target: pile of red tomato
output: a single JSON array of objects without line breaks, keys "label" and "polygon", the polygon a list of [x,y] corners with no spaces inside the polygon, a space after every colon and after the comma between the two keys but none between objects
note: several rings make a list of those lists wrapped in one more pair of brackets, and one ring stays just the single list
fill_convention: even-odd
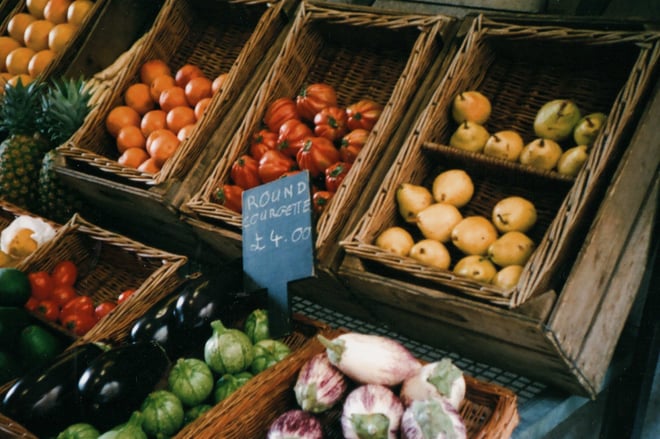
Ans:
[{"label": "pile of red tomato", "polygon": [[343,181],[367,139],[369,133],[382,113],[383,107],[372,100],[364,99],[344,107],[338,105],[336,91],[330,84],[318,83],[307,85],[295,98],[281,97],[270,103],[263,118],[264,127],[252,135],[248,151],[233,163],[230,173],[231,180],[215,189],[213,201],[237,212],[241,212],[242,191],[303,170],[308,170],[312,179],[314,213],[320,214]]},{"label": "pile of red tomato", "polygon": [[27,274],[31,290],[31,296],[25,305],[26,309],[41,316],[48,321],[61,324],[66,330],[79,336],[84,335],[101,319],[130,297],[134,290],[128,289],[119,294],[116,302],[107,300],[96,303],[92,297],[78,293],[74,287],[78,276],[78,269],[74,262],[66,260],[57,263],[50,273],[46,271],[35,271]]}]

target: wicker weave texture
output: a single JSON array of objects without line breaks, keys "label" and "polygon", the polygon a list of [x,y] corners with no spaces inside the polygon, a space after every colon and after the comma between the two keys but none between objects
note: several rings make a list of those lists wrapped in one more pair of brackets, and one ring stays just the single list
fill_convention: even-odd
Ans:
[{"label": "wicker weave texture", "polygon": [[[386,266],[392,269],[387,275],[406,274],[411,282],[430,282],[457,293],[511,307],[518,306],[534,295],[558,286],[560,269],[577,250],[580,239],[576,234],[587,222],[608,165],[621,154],[626,145],[620,141],[631,127],[636,107],[643,97],[660,54],[659,34],[655,32],[604,31],[540,25],[524,26],[491,20],[481,15],[475,18],[456,55],[409,135],[365,215],[342,245],[346,252],[377,264],[368,264],[371,270]],[[402,183],[428,184],[440,169],[454,166],[476,174],[477,195],[466,209],[489,217],[497,198],[515,194],[525,196],[536,203],[540,219],[531,234],[537,245],[516,287],[506,290],[456,276],[450,271],[423,266],[410,258],[396,257],[383,251],[373,244],[377,235],[391,225],[404,225],[398,216],[394,189]],[[485,128],[492,133],[507,129],[516,129],[527,143],[534,139],[533,122],[537,111],[545,102],[560,98],[574,99],[584,114],[600,111],[609,114],[607,122],[592,148],[587,162],[574,180],[562,178],[555,173],[541,172],[477,154],[459,151],[445,146],[456,127],[450,115],[451,101],[459,91],[477,89],[490,98],[493,110]],[[490,196],[482,197],[487,185]]]},{"label": "wicker weave texture", "polygon": [[[318,251],[323,249],[325,243],[335,243],[350,210],[362,193],[374,167],[382,160],[388,160],[388,138],[396,130],[421,78],[439,50],[438,31],[450,20],[444,17],[392,14],[332,7],[305,1],[300,6],[294,22],[276,61],[249,108],[240,127],[234,135],[226,151],[216,164],[210,176],[186,205],[193,214],[213,224],[240,230],[242,217],[234,211],[211,201],[217,187],[229,181],[230,167],[240,155],[247,153],[250,136],[264,126],[262,120],[267,107],[273,101],[282,97],[294,98],[305,85],[316,83],[329,84],[335,89],[339,106],[347,106],[361,99],[371,99],[384,106],[384,110],[351,170],[318,221],[316,246]],[[324,256],[319,253],[317,258],[323,263]]]},{"label": "wicker weave texture", "polygon": [[[284,26],[286,21],[282,11],[285,1],[255,1],[235,0],[203,2],[167,0],[136,53],[127,59],[121,75],[113,86],[113,93],[106,97],[95,117],[88,120],[71,141],[60,149],[61,153],[70,159],[91,166],[90,172],[103,171],[102,175],[127,183],[154,185],[173,179],[183,180],[205,148],[213,148],[217,146],[207,144],[216,127],[232,108],[234,102],[271,43]],[[208,78],[212,79],[224,73],[228,75],[220,91],[214,95],[210,104],[191,136],[179,145],[176,152],[155,175],[120,165],[117,161],[119,154],[114,140],[105,129],[105,119],[113,107],[122,104],[124,91],[131,85],[139,81],[139,70],[143,63],[152,59],[163,59],[174,73],[185,64],[197,64]]]}]

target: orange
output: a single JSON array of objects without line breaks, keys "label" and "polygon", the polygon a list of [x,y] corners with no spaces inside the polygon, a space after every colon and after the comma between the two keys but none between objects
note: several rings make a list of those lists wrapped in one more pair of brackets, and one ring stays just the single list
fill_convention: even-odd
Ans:
[{"label": "orange", "polygon": [[194,111],[191,107],[187,106],[178,106],[170,110],[167,114],[166,120],[168,129],[177,134],[179,130],[185,126],[196,122]]},{"label": "orange", "polygon": [[156,102],[158,102],[162,91],[168,88],[175,86],[175,79],[170,75],[159,75],[152,80],[150,84],[150,91],[152,99]]},{"label": "orange", "polygon": [[65,23],[67,19],[67,15],[68,9],[72,2],[69,0],[49,0],[46,4],[43,10],[44,18],[50,21],[55,24]]},{"label": "orange", "polygon": [[6,58],[6,63],[7,71],[15,75],[22,74],[27,74],[29,70],[28,69],[29,62],[32,57],[35,53],[35,51],[29,48],[25,47],[20,47],[15,49],[8,54]]},{"label": "orange", "polygon": [[26,5],[28,10],[31,15],[38,19],[44,18],[43,12],[48,0],[26,0]]},{"label": "orange", "polygon": [[144,149],[140,148],[129,148],[123,152],[117,160],[118,163],[124,166],[134,168],[139,168],[137,167],[150,157]]},{"label": "orange", "polygon": [[158,166],[155,159],[150,157],[139,165],[137,169],[142,172],[153,174],[154,174],[160,171],[160,166]]},{"label": "orange", "polygon": [[196,124],[189,124],[180,129],[177,133],[177,138],[182,142],[183,142],[189,138],[190,138],[196,126]]},{"label": "orange", "polygon": [[111,135],[116,138],[121,128],[128,125],[139,127],[141,119],[139,114],[135,110],[127,106],[121,105],[113,108],[108,114],[105,121],[106,128]]},{"label": "orange", "polygon": [[14,75],[11,74],[7,72],[4,72],[0,73],[0,88],[3,89],[4,89],[4,87],[7,83]]},{"label": "orange", "polygon": [[142,132],[145,137],[147,137],[154,131],[160,129],[164,129],[167,127],[166,118],[167,113],[159,109],[155,109],[148,112],[143,115],[140,126]]},{"label": "orange", "polygon": [[66,23],[61,23],[56,25],[55,25],[48,35],[48,47],[56,53],[62,52],[70,42],[75,37],[78,27],[72,24]]},{"label": "orange", "polygon": [[188,105],[187,100],[185,96],[185,92],[183,88],[178,86],[174,86],[166,89],[162,91],[159,100],[159,104],[162,110],[168,112],[172,109],[178,106],[184,106]]},{"label": "orange", "polygon": [[208,97],[203,99],[202,99],[195,105],[194,112],[196,119],[196,120],[200,120],[205,112],[208,106],[210,105],[212,98]]},{"label": "orange", "polygon": [[140,71],[140,78],[142,82],[148,85],[151,85],[151,82],[157,77],[163,75],[167,75],[172,76],[172,73],[169,67],[163,60],[157,59],[153,59],[148,61],[147,61],[141,66]]},{"label": "orange", "polygon": [[176,134],[166,128],[161,129],[157,129],[151,132],[146,139],[145,146],[147,151],[151,156],[151,146],[154,140],[160,137],[176,137]]},{"label": "orange", "polygon": [[38,77],[48,66],[52,62],[56,55],[52,50],[47,49],[39,51],[32,56],[28,65],[28,71],[30,75],[34,78]]},{"label": "orange", "polygon": [[117,149],[121,153],[125,152],[128,148],[138,148],[145,149],[146,140],[139,127],[131,125],[126,125],[119,130],[116,140]]},{"label": "orange", "polygon": [[150,87],[143,83],[136,83],[129,86],[124,93],[124,98],[125,104],[138,112],[138,114],[143,115],[155,108],[155,103],[150,94]]},{"label": "orange", "polygon": [[176,72],[175,77],[176,85],[183,87],[187,84],[189,80],[195,77],[200,77],[205,76],[201,69],[197,66],[192,64],[185,64]]},{"label": "orange", "polygon": [[0,36],[0,71],[6,70],[6,66],[5,61],[8,54],[13,50],[19,47],[21,47],[21,43],[9,36]]},{"label": "orange", "polygon": [[93,6],[93,2],[89,0],[74,0],[69,6],[67,10],[67,22],[76,26],[80,26],[84,21],[88,15]]},{"label": "orange", "polygon": [[179,139],[172,132],[172,136],[166,135],[157,136],[151,143],[150,148],[150,154],[158,166],[162,167],[165,162],[174,155],[180,143]]},{"label": "orange", "polygon": [[36,20],[35,17],[27,13],[17,13],[10,19],[7,26],[7,30],[10,36],[22,44],[24,44],[24,35],[26,29],[30,23]]},{"label": "orange", "polygon": [[194,77],[188,81],[185,87],[185,92],[186,98],[190,106],[194,107],[199,101],[205,98],[211,97],[212,93],[212,81],[205,77],[202,76],[198,77]]},{"label": "orange", "polygon": [[49,48],[49,34],[54,27],[53,23],[47,20],[35,20],[29,24],[25,30],[24,37],[24,41],[26,46],[34,50],[35,52],[47,49]]},{"label": "orange", "polygon": [[8,84],[15,87],[19,80],[20,80],[23,86],[27,85],[35,79],[33,78],[27,74],[20,74],[14,76],[8,80]]},{"label": "orange", "polygon": [[224,83],[228,75],[228,73],[223,73],[218,76],[213,80],[212,85],[212,93],[214,94],[218,92]]}]

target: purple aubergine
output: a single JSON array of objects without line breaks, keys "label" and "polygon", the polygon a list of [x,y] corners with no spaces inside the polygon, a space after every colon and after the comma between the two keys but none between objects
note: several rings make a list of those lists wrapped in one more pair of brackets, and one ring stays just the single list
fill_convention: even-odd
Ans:
[{"label": "purple aubergine", "polygon": [[294,386],[294,391],[298,404],[303,410],[315,413],[321,413],[333,407],[336,403],[340,401],[347,389],[347,381],[345,376],[341,371],[331,364],[325,352],[315,355],[305,363],[299,372],[297,380]]},{"label": "purple aubergine", "polygon": [[344,403],[341,418],[342,431],[345,439],[379,438],[386,439],[397,439],[399,430],[400,422],[404,409],[403,405],[395,394],[386,386],[374,384],[366,384],[358,387],[349,393]]},{"label": "purple aubergine", "polygon": [[325,347],[330,362],[350,378],[362,384],[378,384],[386,386],[393,386],[398,385],[421,368],[421,364],[404,345],[393,339],[382,336],[350,332],[341,335],[331,340],[319,335],[317,337]]},{"label": "purple aubergine", "polygon": [[420,400],[427,399],[434,396],[442,396],[448,398],[454,407],[458,409],[465,396],[466,389],[466,385],[463,373],[448,357],[441,360],[426,364],[416,373],[406,379],[403,384],[400,393],[400,398],[406,407],[410,405],[414,400]]},{"label": "purple aubergine", "polygon": [[323,439],[323,431],[320,421],[311,413],[298,409],[294,409],[285,412],[272,422],[267,434],[267,439]]},{"label": "purple aubergine", "polygon": [[448,399],[443,397],[434,397],[424,400],[414,400],[411,405],[406,408],[401,419],[401,433],[402,439],[466,439],[467,435],[465,425],[463,420],[459,413]]}]

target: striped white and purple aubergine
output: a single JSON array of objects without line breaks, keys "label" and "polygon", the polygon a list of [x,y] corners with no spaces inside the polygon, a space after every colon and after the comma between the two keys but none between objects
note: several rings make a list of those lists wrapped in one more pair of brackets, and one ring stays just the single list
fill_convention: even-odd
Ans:
[{"label": "striped white and purple aubergine", "polygon": [[448,399],[456,409],[459,409],[460,405],[464,398],[466,390],[466,385],[462,370],[454,365],[450,358],[444,358],[439,361],[426,364],[414,374],[404,380],[399,396],[406,407],[410,405],[414,400],[423,400],[435,396],[442,396]]},{"label": "striped white and purple aubergine", "polygon": [[375,384],[366,384],[358,387],[351,391],[344,402],[342,409],[341,422],[344,439],[362,439],[366,438],[383,439],[397,439],[398,437],[400,423],[404,408],[398,397],[386,386]]},{"label": "striped white and purple aubergine", "polygon": [[421,364],[406,347],[397,341],[388,337],[352,332],[348,332],[330,340],[320,335],[316,336],[325,347],[330,362],[351,379],[362,384],[378,384],[388,386],[398,385],[421,368]]},{"label": "striped white and purple aubergine", "polygon": [[297,380],[294,386],[294,391],[298,404],[303,410],[315,413],[320,413],[329,409],[342,399],[347,389],[347,380],[344,374],[330,362],[325,352],[313,356],[300,369]]},{"label": "striped white and purple aubergine", "polygon": [[278,417],[270,426],[267,435],[267,439],[324,439],[321,423],[313,414],[299,409],[293,409],[285,412]]},{"label": "striped white and purple aubergine", "polygon": [[424,400],[414,400],[411,405],[406,408],[401,419],[401,439],[466,439],[467,436],[465,424],[459,413],[448,399],[441,397],[434,397]]}]

